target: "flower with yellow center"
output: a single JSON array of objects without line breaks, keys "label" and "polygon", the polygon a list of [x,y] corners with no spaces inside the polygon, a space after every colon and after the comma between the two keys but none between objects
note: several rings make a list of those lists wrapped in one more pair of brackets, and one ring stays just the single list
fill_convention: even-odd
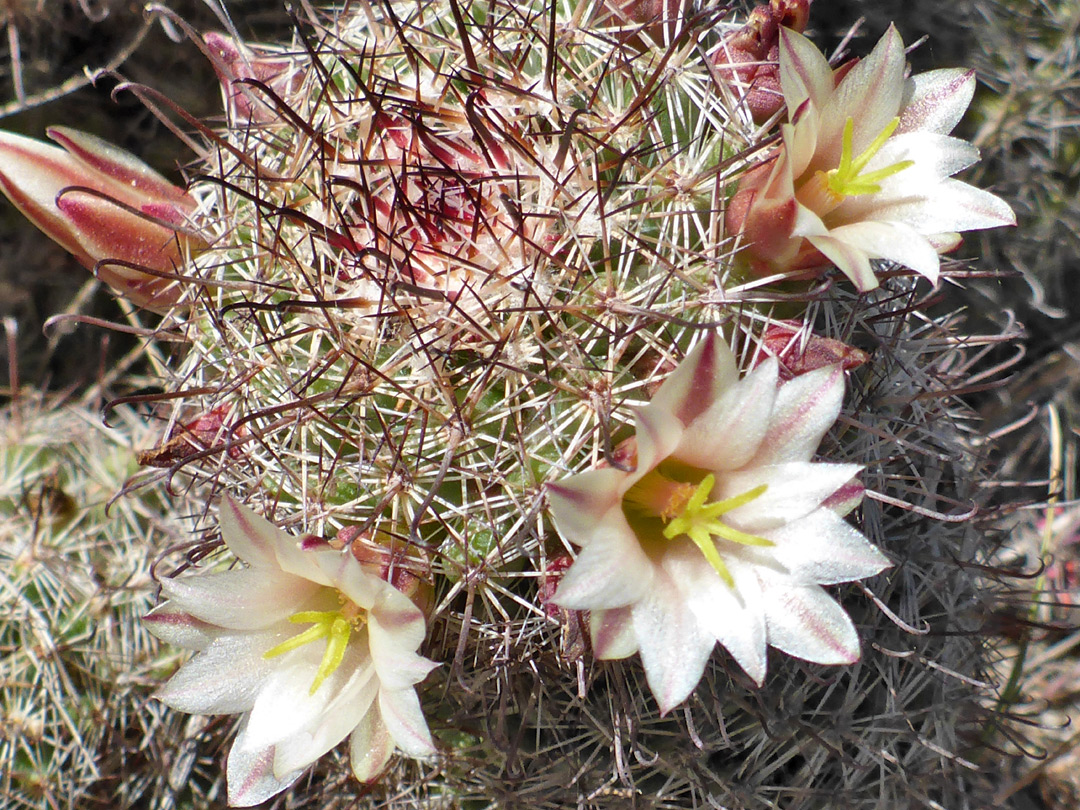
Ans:
[{"label": "flower with yellow center", "polygon": [[839,413],[844,390],[843,370],[838,366],[823,367],[780,384],[776,360],[768,359],[740,380],[733,353],[719,337],[711,334],[694,348],[636,417],[636,434],[628,449],[630,470],[603,466],[548,485],[550,507],[558,533],[580,551],[551,600],[565,609],[588,611],[594,654],[607,660],[641,654],[648,682],[664,713],[683,701],[696,686],[717,641],[724,646],[757,684],[764,681],[768,645],[809,661],[827,664],[851,663],[859,657],[858,639],[848,615],[821,587],[874,575],[889,565],[887,559],[841,517],[862,499],[855,465],[810,462],[810,458]]},{"label": "flower with yellow center", "polygon": [[935,282],[940,269],[939,253],[956,248],[962,231],[1016,224],[1009,206],[993,195],[951,177],[979,160],[976,147],[948,135],[964,114],[974,91],[974,72],[946,68],[906,78],[903,42],[892,26],[865,60],[834,72],[820,51],[803,35],[783,29],[779,53],[780,81],[790,120],[781,127],[782,142],[766,162],[743,175],[726,211],[726,231],[741,238],[741,261],[755,275],[815,273],[835,264],[862,292],[879,285],[870,260],[882,259],[906,266]]},{"label": "flower with yellow center", "polygon": [[[411,757],[429,757],[435,750],[414,688],[436,664],[415,653],[426,633],[423,613],[406,595],[359,563],[351,553],[334,549],[316,537],[295,538],[227,498],[222,503],[221,528],[226,545],[247,567],[161,581],[167,600],[144,619],[151,631],[168,642],[197,652],[155,695],[179,711],[203,714],[245,714],[228,758],[227,771],[229,805],[250,807],[287,788],[305,768],[348,736],[354,773],[362,782],[377,778],[396,748]],[[310,625],[297,634],[297,625]]]}]

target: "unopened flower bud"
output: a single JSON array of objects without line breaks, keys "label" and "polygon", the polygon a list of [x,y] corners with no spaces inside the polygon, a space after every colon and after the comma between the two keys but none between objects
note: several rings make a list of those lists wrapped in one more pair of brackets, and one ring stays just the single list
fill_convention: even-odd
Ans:
[{"label": "unopened flower bud", "polygon": [[205,249],[206,241],[186,225],[197,203],[184,189],[173,185],[133,156],[90,134],[55,126],[46,132],[59,146],[3,131],[0,135],[0,189],[25,216],[117,292],[138,306],[164,312],[177,301],[181,290],[170,280],[154,273],[174,273],[190,253]]},{"label": "unopened flower bud", "polygon": [[866,353],[839,340],[831,339],[812,333],[806,334],[800,321],[784,321],[773,324],[766,328],[761,339],[763,354],[762,360],[771,356],[779,361],[780,379],[785,381],[817,369],[838,364],[846,372],[862,365],[870,358]]},{"label": "unopened flower bud", "polygon": [[784,27],[800,32],[804,30],[808,21],[811,0],[772,0],[756,7],[743,27],[727,37],[712,59],[722,79],[734,89],[744,100],[753,120],[759,124],[765,122],[784,105],[784,97],[780,86],[779,57],[780,29]]}]

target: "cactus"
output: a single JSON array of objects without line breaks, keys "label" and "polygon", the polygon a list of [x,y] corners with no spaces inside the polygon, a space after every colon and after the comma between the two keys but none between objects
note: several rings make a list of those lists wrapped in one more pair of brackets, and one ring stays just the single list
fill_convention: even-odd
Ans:
[{"label": "cactus", "polygon": [[[224,82],[230,124],[207,138],[191,218],[173,233],[199,230],[198,250],[172,272],[154,264],[155,300],[172,304],[160,328],[176,348],[165,367],[162,441],[140,459],[164,470],[171,492],[237,497],[291,534],[320,536],[361,556],[372,547],[424,560],[414,573],[426,580],[427,658],[443,663],[416,689],[440,754],[422,762],[398,757],[375,783],[352,781],[342,751],[325,757],[289,787],[286,802],[387,807],[948,807],[989,790],[967,753],[977,742],[985,650],[978,634],[959,633],[980,596],[981,535],[973,523],[987,472],[972,415],[957,397],[986,338],[965,335],[959,316],[934,308],[923,282],[868,247],[843,266],[865,294],[819,268],[828,240],[807,247],[789,233],[764,272],[747,268],[724,208],[775,141],[740,102],[746,90],[725,73],[724,43],[739,27],[711,6],[644,29],[634,3],[577,2],[488,4],[439,0],[422,6],[388,2],[299,30],[291,47],[252,48],[219,34],[201,40]],[[706,331],[724,337],[744,373],[774,354],[789,377],[835,362],[852,371],[842,415],[816,452],[822,459],[859,465],[867,494],[853,520],[896,567],[862,585],[833,588],[862,638],[862,661],[837,669],[773,654],[761,688],[724,652],[713,653],[695,692],[676,708],[658,702],[637,658],[609,661],[593,655],[586,615],[560,605],[558,587],[576,549],[548,516],[545,485],[603,465],[620,466],[635,417]],[[199,558],[218,547],[214,518],[198,517]],[[899,161],[849,194],[870,194],[908,165]],[[206,748],[217,753],[230,724],[215,721]],[[935,266],[918,272],[936,279],[938,243],[922,238]],[[883,43],[899,79],[898,35]],[[866,162],[890,139],[896,121],[866,150]],[[209,779],[196,801],[212,800],[221,783]],[[772,177],[768,204],[788,204]],[[833,223],[822,237],[850,247]],[[851,165],[851,117],[842,146]],[[774,215],[748,204],[756,223]],[[223,553],[204,566],[230,564]]]},{"label": "cactus", "polygon": [[115,498],[138,468],[133,446],[150,443],[155,430],[129,408],[114,409],[110,429],[101,425],[99,411],[83,403],[25,393],[0,413],[0,557],[3,573],[0,601],[5,619],[0,626],[0,678],[3,684],[0,791],[8,808],[83,806],[107,800],[123,807],[168,794],[170,785],[159,764],[146,769],[147,753],[162,760],[182,746],[187,717],[146,706],[146,687],[157,680],[169,657],[138,621],[157,598],[150,567],[161,550],[183,540],[182,526],[165,517],[182,511],[180,501],[168,498],[160,485],[142,487],[136,497]]},{"label": "cactus", "polygon": [[1075,127],[1058,127],[1062,110],[1076,107],[1079,61],[1074,42],[1063,27],[1075,20],[1076,10],[1068,4],[1017,1],[981,4],[985,27],[972,59],[989,88],[973,110],[973,140],[985,153],[976,176],[981,184],[991,183],[1013,200],[1021,227],[1011,239],[989,238],[980,243],[980,252],[1016,270],[1020,278],[1002,285],[986,285],[989,307],[1022,321],[1028,334],[1030,365],[983,408],[987,427],[999,434],[1000,479],[1021,484],[1009,492],[1009,499],[1026,505],[1001,522],[1005,533],[993,561],[1021,575],[1006,584],[994,621],[1002,637],[996,674],[1003,685],[994,704],[1022,716],[1029,730],[1020,738],[1002,744],[1008,755],[995,799],[1001,804],[1033,801],[1052,810],[1065,810],[1080,801],[1076,746],[1070,729],[1080,714],[1080,703],[1068,688],[1076,665],[1075,651],[1065,641],[1073,626],[1076,600],[1077,443],[1080,412],[1077,383],[1076,303],[1072,281],[1080,208],[1075,192],[1080,135]]}]

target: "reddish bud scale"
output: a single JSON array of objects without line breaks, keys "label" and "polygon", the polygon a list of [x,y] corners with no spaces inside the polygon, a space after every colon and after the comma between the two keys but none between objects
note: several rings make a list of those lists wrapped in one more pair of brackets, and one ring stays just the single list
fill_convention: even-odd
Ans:
[{"label": "reddish bud scale", "polygon": [[[137,460],[140,465],[167,468],[204,450],[226,442],[230,439],[246,435],[247,431],[242,427],[233,435],[228,417],[230,412],[229,406],[220,406],[187,423],[174,425],[160,446],[151,450],[137,452]],[[231,459],[240,459],[243,451],[237,446],[231,446],[226,452]]]},{"label": "reddish bud scale", "polygon": [[573,562],[569,555],[561,554],[548,561],[541,578],[537,596],[538,602],[548,617],[559,622],[561,626],[559,648],[561,657],[567,661],[583,661],[589,649],[588,611],[573,610],[560,607],[553,600],[560,581]]},{"label": "reddish bud scale", "polygon": [[538,593],[538,600],[546,615],[552,618],[558,619],[562,613],[562,609],[552,601],[562,577],[572,564],[573,560],[567,554],[561,554],[548,561],[541,578]]},{"label": "reddish bud scale", "polygon": [[403,542],[383,532],[364,531],[358,526],[346,526],[338,531],[331,545],[338,548],[349,548],[353,556],[367,572],[387,582],[410,598],[427,616],[433,606],[433,591],[428,583],[431,573],[430,564],[426,557],[407,551]]},{"label": "reddish bud scale", "polygon": [[742,96],[753,120],[762,124],[783,107],[784,101],[779,78],[779,33],[782,26],[802,33],[807,25],[811,0],[771,0],[770,4],[757,6],[744,26],[726,39],[721,48],[713,55],[712,62],[720,73],[720,77]]},{"label": "reddish bud scale", "polygon": [[859,367],[870,359],[866,353],[841,341],[822,337],[812,333],[806,334],[801,323],[797,321],[788,321],[768,326],[761,338],[762,360],[767,356],[777,357],[781,365],[781,379],[786,380],[817,369],[838,364],[846,371]]}]

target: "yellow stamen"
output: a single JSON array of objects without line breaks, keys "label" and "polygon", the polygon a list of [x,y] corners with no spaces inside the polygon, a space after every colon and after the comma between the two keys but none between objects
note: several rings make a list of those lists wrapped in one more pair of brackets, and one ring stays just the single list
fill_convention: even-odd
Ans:
[{"label": "yellow stamen", "polygon": [[854,120],[848,116],[842,136],[842,150],[839,167],[826,173],[828,189],[840,198],[876,193],[882,191],[879,182],[913,165],[914,161],[902,161],[865,174],[860,173],[883,146],[899,125],[899,118],[894,118],[878,135],[858,157],[852,158]]},{"label": "yellow stamen", "polygon": [[763,547],[774,546],[772,541],[734,529],[719,520],[719,516],[744,505],[761,496],[767,490],[767,485],[763,484],[739,495],[706,505],[706,500],[715,484],[715,475],[709,474],[700,483],[679,513],[673,517],[663,531],[664,537],[670,540],[685,534],[692,540],[719,575],[729,587],[734,587],[734,581],[713,540],[715,536],[743,545]]},{"label": "yellow stamen", "polygon": [[299,624],[312,623],[311,627],[265,652],[262,658],[270,659],[322,638],[327,638],[327,646],[308,694],[313,695],[327,678],[341,665],[354,626],[361,627],[364,621],[363,611],[346,602],[341,609],[336,611],[301,611],[289,617],[290,623]]}]

